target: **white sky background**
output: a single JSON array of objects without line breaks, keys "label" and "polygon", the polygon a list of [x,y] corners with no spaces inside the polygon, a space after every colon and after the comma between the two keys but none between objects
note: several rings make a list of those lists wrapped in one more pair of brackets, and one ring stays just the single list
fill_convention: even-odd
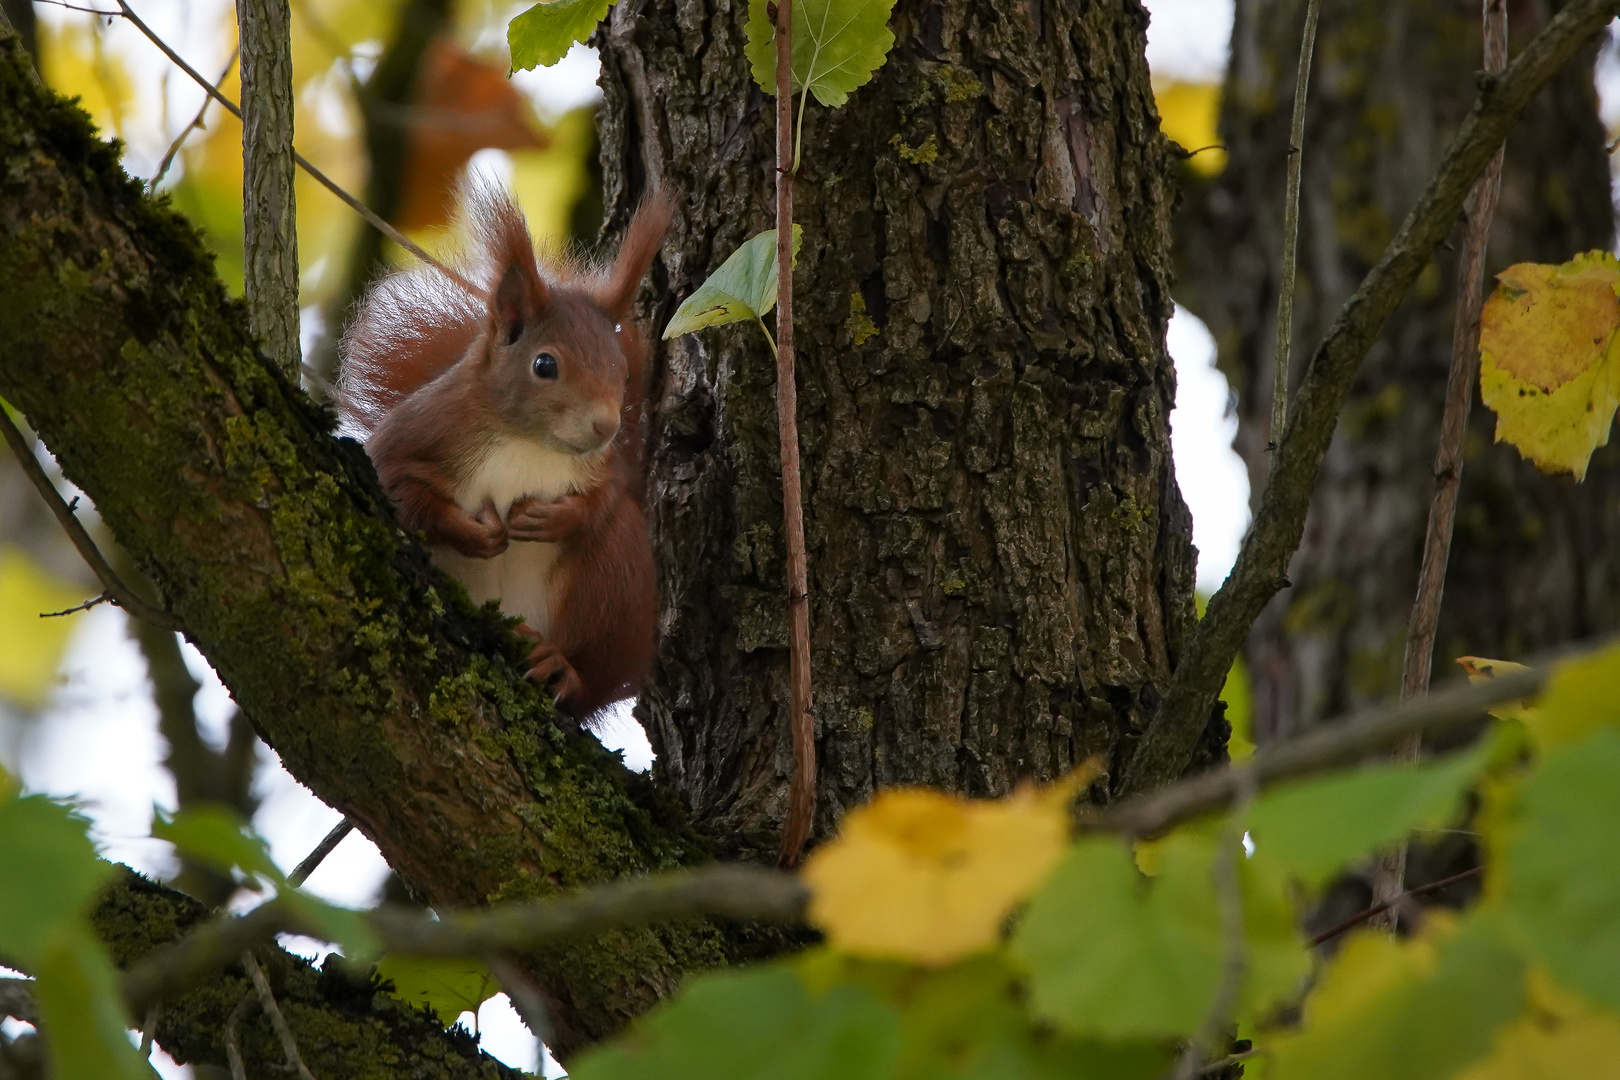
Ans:
[{"label": "white sky background", "polygon": [[[174,784],[160,763],[165,754],[140,652],[126,633],[123,613],[106,605],[73,617],[80,622],[65,662],[61,688],[37,725],[9,722],[0,705],[0,758],[31,790],[82,800],[105,855],[160,878],[175,871],[170,845],[149,838],[152,808],[175,808]],[[1178,371],[1178,406],[1171,416],[1176,470],[1194,518],[1201,590],[1213,591],[1229,569],[1248,519],[1246,474],[1230,447],[1237,421],[1229,414],[1226,380],[1213,368],[1213,343],[1199,321],[1179,311],[1169,327],[1169,346]],[[177,128],[195,114],[202,92],[120,19],[107,28],[107,47],[125,59],[137,81],[166,84],[167,107],[132,111],[126,118],[127,165],[134,174],[151,175]],[[1150,0],[1149,58],[1157,74],[1203,82],[1220,77],[1231,23],[1231,0]],[[290,871],[340,818],[289,775],[268,750],[254,784],[263,801],[253,824],[267,838],[277,864]],[[135,7],[160,35],[202,72],[216,75],[232,43],[219,38],[216,11],[231,0],[136,0]],[[387,869],[376,847],[352,832],[310,878],[307,888],[333,901],[358,907],[376,903]],[[555,68],[515,78],[545,116],[597,99],[595,53],[579,47]],[[537,1046],[502,996],[485,1005],[479,1018],[484,1048],[511,1065],[533,1070]],[[187,662],[203,685],[195,705],[212,741],[223,746],[231,700],[202,657],[187,645]],[[644,735],[625,711],[610,724],[603,742],[626,751],[627,765],[644,770],[652,761]],[[40,18],[51,21],[85,16],[37,3]],[[164,1077],[189,1077],[190,1069],[158,1061]],[[287,944],[310,956],[314,943],[294,941]]]}]

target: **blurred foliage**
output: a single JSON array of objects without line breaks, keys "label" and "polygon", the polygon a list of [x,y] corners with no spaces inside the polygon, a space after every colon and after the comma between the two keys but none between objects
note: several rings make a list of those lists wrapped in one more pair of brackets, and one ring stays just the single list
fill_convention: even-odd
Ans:
[{"label": "blurred foliage", "polygon": [[27,710],[42,706],[56,681],[56,671],[74,625],[71,617],[41,618],[43,613],[63,611],[87,599],[82,591],[51,576],[18,546],[0,543],[0,698]]},{"label": "blurred foliage", "polygon": [[1200,176],[1211,177],[1219,174],[1226,164],[1227,152],[1220,144],[1217,124],[1219,113],[1221,88],[1218,84],[1154,80],[1154,94],[1163,133],[1192,154],[1187,160],[1188,166]]}]

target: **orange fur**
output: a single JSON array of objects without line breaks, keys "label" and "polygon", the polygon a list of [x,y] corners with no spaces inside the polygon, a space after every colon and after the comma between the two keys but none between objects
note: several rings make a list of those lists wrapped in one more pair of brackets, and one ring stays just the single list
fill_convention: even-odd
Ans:
[{"label": "orange fur", "polygon": [[[488,283],[487,297],[472,297],[433,270],[416,270],[387,277],[368,293],[343,339],[338,401],[345,428],[361,436],[406,529],[421,532],[438,559],[476,594],[498,587],[503,606],[540,625],[524,627],[535,643],[530,676],[549,682],[560,703],[582,720],[639,689],[651,670],[656,612],[655,576],[641,497],[643,373],[647,350],[637,329],[625,324],[636,290],[659,248],[671,211],[656,195],[635,215],[616,262],[593,272],[563,263],[541,268],[521,213],[504,193],[475,187],[467,192],[472,250],[464,265],[469,280]],[[477,501],[492,484],[508,505]],[[556,374],[544,377],[535,365],[546,356]]]}]

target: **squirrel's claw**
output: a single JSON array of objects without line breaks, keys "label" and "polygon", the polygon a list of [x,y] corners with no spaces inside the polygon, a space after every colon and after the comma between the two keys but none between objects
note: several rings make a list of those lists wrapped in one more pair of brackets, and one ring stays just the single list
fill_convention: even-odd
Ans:
[{"label": "squirrel's claw", "polygon": [[[558,705],[564,705],[572,698],[577,697],[582,689],[582,683],[574,668],[553,643],[542,641],[530,653],[528,658],[529,666],[528,677],[547,688]],[[531,630],[526,636],[535,636]]]},{"label": "squirrel's claw", "polygon": [[585,504],[583,496],[568,494],[550,502],[544,502],[531,498],[525,498],[513,503],[508,517],[507,534],[512,540],[539,542],[560,542],[578,533],[583,523]]}]

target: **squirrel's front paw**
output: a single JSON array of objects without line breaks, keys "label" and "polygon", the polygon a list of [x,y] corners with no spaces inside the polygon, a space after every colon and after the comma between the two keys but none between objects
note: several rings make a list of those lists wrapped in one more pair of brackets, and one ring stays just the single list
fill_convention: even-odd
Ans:
[{"label": "squirrel's front paw", "polygon": [[542,542],[559,542],[570,538],[580,530],[584,520],[585,501],[582,496],[571,494],[550,502],[544,502],[531,498],[521,499],[512,505],[508,518],[507,532],[512,540]]},{"label": "squirrel's front paw", "polygon": [[492,501],[486,500],[478,512],[465,514],[462,526],[451,538],[451,544],[462,554],[472,558],[492,558],[504,552],[509,542],[508,531]]}]

